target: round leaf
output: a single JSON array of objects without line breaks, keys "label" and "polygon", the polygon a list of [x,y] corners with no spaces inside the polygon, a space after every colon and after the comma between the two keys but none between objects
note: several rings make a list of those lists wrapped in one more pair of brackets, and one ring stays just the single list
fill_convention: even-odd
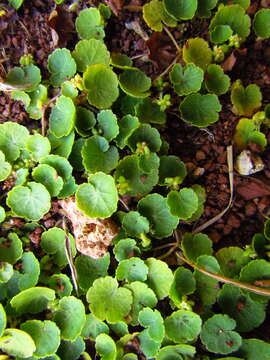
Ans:
[{"label": "round leaf", "polygon": [[119,127],[119,132],[118,136],[114,139],[117,145],[122,150],[125,146],[128,138],[132,133],[139,125],[139,121],[137,117],[129,115],[127,115],[120,119],[118,123]]},{"label": "round leaf", "polygon": [[[253,260],[251,261],[241,269],[240,276],[240,281],[253,284],[254,285],[261,286],[264,288],[270,288],[269,284],[264,284],[264,281],[270,280],[270,263],[267,261],[262,259],[260,260]],[[265,297],[252,293],[250,293],[250,297],[255,300],[261,301],[265,302]]]},{"label": "round leaf", "polygon": [[20,314],[28,313],[35,314],[43,311],[46,309],[49,302],[55,300],[55,291],[51,289],[44,287],[33,287],[22,291],[17,295],[12,298],[10,302],[12,307],[14,307],[17,313]]},{"label": "round leaf", "polygon": [[[53,227],[48,230],[42,233],[41,238],[40,247],[41,245],[42,250],[49,254],[53,255],[53,259],[56,264],[60,267],[62,267],[68,264],[68,260],[66,254],[66,236],[67,236],[65,231],[57,227]],[[69,234],[71,245],[71,251],[73,256],[76,256],[76,251],[73,237]]]},{"label": "round leaf", "polygon": [[117,98],[119,94],[118,85],[118,79],[115,73],[111,69],[110,67],[103,64],[90,65],[84,73],[83,78],[84,86],[88,92],[88,100],[90,104],[100,109],[105,109],[110,107]]},{"label": "round leaf", "polygon": [[180,104],[180,110],[182,119],[191,124],[198,127],[204,127],[216,122],[219,118],[218,112],[222,111],[221,110],[221,105],[216,95],[212,94],[200,95],[202,94],[191,94],[186,97]]},{"label": "round leaf", "polygon": [[110,61],[110,54],[103,42],[95,39],[88,40],[82,40],[77,43],[75,49],[72,54],[72,55],[76,61],[77,65],[78,71],[82,72],[86,70],[88,66],[99,64],[109,65]]},{"label": "round leaf", "polygon": [[36,89],[41,80],[41,76],[40,69],[36,66],[32,64],[30,65],[19,67],[15,67],[8,72],[6,79],[5,84],[9,85],[13,85],[21,90],[30,91],[30,92]]},{"label": "round leaf", "polygon": [[123,228],[127,234],[131,236],[138,237],[143,233],[148,233],[150,228],[149,223],[149,221],[145,217],[140,215],[137,211],[130,211],[123,217],[122,224]]},{"label": "round leaf", "polygon": [[88,136],[91,134],[91,129],[95,126],[96,122],[95,116],[93,112],[83,107],[79,106],[78,105],[77,110],[75,126],[77,132],[83,137]]},{"label": "round leaf", "polygon": [[270,355],[270,344],[258,339],[244,339],[241,347],[239,351],[240,355],[243,356],[244,359],[248,360],[252,360],[257,358],[259,353],[260,355],[260,360],[268,360],[268,359]]},{"label": "round leaf", "polygon": [[169,185],[173,185],[177,184],[178,185],[182,183],[187,174],[186,168],[184,162],[183,162],[176,156],[171,155],[167,156],[162,156],[160,157],[159,178],[159,185],[167,186]]},{"label": "round leaf", "polygon": [[189,345],[170,345],[162,348],[159,352],[157,356],[157,360],[181,360],[183,359],[182,355],[186,355],[192,357],[195,355],[196,350],[193,346]]},{"label": "round leaf", "polygon": [[170,15],[166,11],[162,2],[157,0],[152,0],[152,1],[148,3],[143,6],[143,17],[145,21],[150,28],[155,31],[161,32],[163,29],[163,22],[167,25],[172,27],[177,25],[177,21]]},{"label": "round leaf", "polygon": [[62,48],[64,49],[57,49],[55,50],[49,55],[48,60],[48,69],[51,74],[50,80],[51,84],[55,87],[59,87],[64,81],[69,79],[76,74],[76,63],[72,57],[70,52],[68,49]]},{"label": "round leaf", "polygon": [[129,68],[131,69],[126,69],[119,77],[119,84],[121,88],[126,94],[139,98],[143,98],[149,96],[149,94],[148,90],[150,89],[151,85],[151,79],[144,74],[143,72],[136,68]]},{"label": "round leaf", "polygon": [[212,242],[210,238],[205,234],[199,233],[197,234],[185,233],[181,244],[185,257],[191,261],[196,262],[198,257],[202,255],[212,255],[213,251],[212,246]]},{"label": "round leaf", "polygon": [[226,93],[229,89],[230,85],[230,80],[229,76],[225,75],[223,70],[221,66],[214,64],[210,64],[207,69],[206,74],[205,84],[208,91],[217,95],[221,95]]},{"label": "round leaf", "polygon": [[212,19],[209,28],[210,33],[216,26],[221,25],[228,25],[232,29],[234,34],[236,34],[243,40],[249,35],[250,31],[250,20],[249,15],[245,14],[245,10],[239,5],[238,4],[234,5],[230,5],[219,8],[215,15]]},{"label": "round leaf", "polygon": [[39,277],[40,273],[40,267],[38,259],[35,256],[32,252],[28,251],[29,252],[24,252],[20,260],[19,265],[20,266],[18,271],[16,271],[18,288],[20,290],[24,290],[31,287],[35,286],[38,282]]},{"label": "round leaf", "polygon": [[148,329],[147,329],[143,331],[138,335],[140,345],[140,349],[146,357],[148,359],[155,357],[159,349],[160,349],[161,343],[159,342],[154,341],[150,335]]},{"label": "round leaf", "polygon": [[99,133],[109,142],[115,138],[119,133],[119,128],[116,115],[110,110],[104,110],[99,113],[97,117],[98,127]]},{"label": "round leaf", "polygon": [[[6,262],[1,262],[0,265],[0,283],[5,283],[9,281],[13,275],[13,269],[12,265]],[[0,308],[0,337],[1,335],[1,306]]]},{"label": "round leaf", "polygon": [[38,357],[46,357],[54,354],[60,344],[60,331],[54,322],[46,320],[45,321],[35,320],[29,320],[21,324],[20,328],[31,336],[34,341],[36,348],[35,352],[34,352],[33,356]]},{"label": "round leaf", "polygon": [[192,19],[197,9],[198,4],[197,0],[189,0],[188,2],[184,0],[164,0],[165,9],[166,9],[168,13],[174,17],[179,20],[185,20]]},{"label": "round leaf", "polygon": [[64,274],[55,274],[51,276],[48,283],[51,289],[55,290],[57,296],[60,298],[70,295],[73,289],[73,287],[70,280],[68,276]]},{"label": "round leaf", "polygon": [[27,139],[29,135],[28,131],[25,127],[14,122],[6,122],[0,125],[0,149],[5,155],[6,161],[12,162],[18,158],[20,154],[20,150],[24,148]]},{"label": "round leaf", "polygon": [[102,171],[106,173],[110,173],[117,166],[119,158],[118,149],[114,146],[110,146],[107,140],[103,136],[94,135],[86,140],[83,146],[82,150],[82,154],[83,164],[86,170],[93,173],[100,171]]},{"label": "round leaf", "polygon": [[50,199],[50,195],[44,185],[37,183],[33,182],[29,182],[26,186],[15,186],[8,194],[7,201],[7,205],[11,208],[13,212],[16,216],[24,218],[28,220],[36,221],[40,219],[50,210],[51,204]]},{"label": "round leaf", "polygon": [[55,155],[58,155],[65,158],[68,158],[72,150],[72,145],[73,147],[75,135],[72,131],[68,136],[66,136],[59,138],[55,137],[53,134],[49,133],[48,136],[51,146],[51,153]]},{"label": "round leaf", "polygon": [[158,238],[162,238],[170,236],[175,228],[177,227],[179,220],[177,217],[172,215],[168,207],[167,202],[165,198],[158,194],[150,194],[145,197],[138,202],[138,209],[139,213],[148,219],[151,225],[150,232],[154,237]]},{"label": "round leaf", "polygon": [[71,176],[72,172],[72,168],[68,160],[65,158],[61,156],[55,155],[49,155],[47,156],[42,158],[40,161],[41,164],[45,164],[49,165],[54,168],[57,171],[58,175],[62,177],[64,181],[67,181]]},{"label": "round leaf", "polygon": [[133,254],[138,255],[140,254],[140,250],[136,245],[136,241],[132,239],[126,238],[127,239],[122,239],[114,246],[113,251],[114,254],[116,259],[118,262],[123,260],[125,259],[129,259]]},{"label": "round leaf", "polygon": [[101,334],[97,336],[95,345],[97,353],[100,355],[101,359],[102,360],[115,360],[117,351],[116,345],[112,338],[109,335],[105,334]]},{"label": "round leaf", "polygon": [[220,265],[222,273],[226,276],[232,278],[234,278],[238,276],[240,272],[241,268],[249,262],[250,258],[246,255],[244,250],[238,247],[227,247],[220,249],[215,255]]},{"label": "round leaf", "polygon": [[165,319],[164,323],[167,337],[175,342],[180,343],[185,343],[189,341],[194,341],[200,333],[201,329],[202,321],[199,315],[193,312],[189,311],[179,310],[180,311],[173,312],[170,316]]},{"label": "round leaf", "polygon": [[152,289],[151,289],[144,283],[137,281],[127,284],[124,287],[128,289],[132,292],[133,300],[131,311],[129,315],[130,315],[132,319],[131,324],[134,325],[138,325],[138,319],[139,313],[144,307],[148,307],[153,308],[156,306],[157,302],[158,301],[156,296]]},{"label": "round leaf", "polygon": [[257,109],[261,106],[262,96],[260,89],[257,85],[251,84],[244,88],[239,79],[232,85],[231,98],[232,103],[234,106],[235,112],[240,115],[251,116],[255,111]]},{"label": "round leaf", "polygon": [[62,178],[58,175],[56,170],[52,167],[46,164],[41,164],[33,170],[32,175],[32,176],[35,181],[40,183],[44,185],[49,192],[51,196],[52,197],[53,197],[57,196],[63,187],[64,183]]},{"label": "round leaf", "polygon": [[146,171],[140,167],[140,157],[136,155],[132,155],[125,157],[119,162],[114,175],[116,180],[120,194],[128,194],[134,196],[141,194],[145,194],[151,191],[153,187],[157,184],[158,180],[158,171],[159,161],[158,157],[154,164],[150,163],[152,168],[150,172]]},{"label": "round leaf", "polygon": [[101,172],[97,173],[89,176],[89,183],[80,184],[76,192],[76,203],[78,207],[85,215],[93,218],[97,217],[104,218],[111,216],[117,209],[118,195],[116,187],[114,181],[112,177]]},{"label": "round leaf", "polygon": [[110,262],[110,258],[109,254],[97,259],[89,257],[90,256],[81,255],[76,258],[75,263],[78,279],[78,284],[81,289],[86,292],[96,279],[106,276],[109,266]]},{"label": "round leaf", "polygon": [[255,15],[253,24],[254,30],[257,36],[262,38],[265,39],[270,37],[270,9],[260,9]]},{"label": "round leaf", "polygon": [[98,39],[102,39],[105,35],[104,31],[101,25],[102,25],[102,21],[101,16],[99,10],[93,7],[86,9],[80,11],[78,18],[77,16],[75,23],[76,29],[81,39],[89,39],[93,38]]},{"label": "round leaf", "polygon": [[204,39],[200,38],[192,38],[187,41],[183,48],[183,58],[186,64],[192,63],[199,67],[205,71],[207,67],[211,62],[212,58],[212,52],[208,44]]},{"label": "round leaf", "polygon": [[79,335],[75,341],[68,341],[62,340],[58,349],[57,354],[61,360],[77,360],[83,352],[85,349],[85,343],[82,338]]},{"label": "round leaf", "polygon": [[196,281],[191,271],[190,270],[183,267],[178,267],[174,274],[174,278],[170,289],[170,293],[169,295],[170,297],[176,305],[177,306],[181,305],[182,298],[183,296],[191,294],[196,290]]},{"label": "round leaf", "polygon": [[221,44],[227,41],[233,34],[233,32],[230,26],[228,25],[216,25],[210,33],[210,37],[211,41],[212,42],[216,44]]},{"label": "round leaf", "polygon": [[10,356],[18,357],[23,358],[27,358],[32,356],[36,349],[35,343],[29,334],[21,330],[9,328],[4,330],[2,338],[0,338],[0,349]]},{"label": "round leaf", "polygon": [[9,233],[6,238],[1,237],[0,240],[0,262],[7,262],[13,265],[14,264],[22,257],[23,251],[22,247],[22,243],[21,241],[16,233]]},{"label": "round leaf", "polygon": [[160,300],[164,298],[169,295],[170,288],[173,281],[173,276],[172,271],[171,271],[166,263],[160,260],[158,260],[154,258],[148,258],[145,262],[148,267],[148,274],[147,281],[146,281],[150,288],[154,291],[158,298]]},{"label": "round leaf", "polygon": [[148,268],[141,259],[136,257],[131,257],[133,258],[123,260],[119,263],[117,268],[116,271],[116,276],[117,280],[127,280],[128,282],[139,281],[143,281],[147,280]]},{"label": "round leaf", "polygon": [[101,320],[106,320],[112,323],[115,323],[124,320],[125,316],[127,316],[131,309],[132,301],[132,295],[131,291],[125,288],[118,288],[118,284],[117,280],[108,276],[106,277],[95,280],[92,286],[88,291],[86,296],[89,303],[90,310],[95,316]]},{"label": "round leaf", "polygon": [[74,127],[75,121],[75,114],[76,112],[75,107],[71,98],[66,97],[62,95],[57,100],[55,105],[52,110],[49,118],[49,122],[50,126],[49,127],[50,131],[55,137],[60,138],[66,136],[70,134]]},{"label": "round leaf", "polygon": [[140,311],[138,319],[140,324],[144,327],[148,329],[148,333],[151,338],[155,341],[157,342],[161,342],[165,334],[164,326],[163,323],[163,319],[159,311],[157,310],[153,310],[149,308],[144,308],[144,309]]},{"label": "round leaf", "polygon": [[[194,271],[194,276],[196,280],[196,293],[200,299],[203,305],[211,305],[215,303],[216,299],[219,289],[219,284],[218,280],[214,279],[203,273],[197,270]],[[218,263],[215,257],[207,255],[202,255],[197,258],[197,265],[215,274],[220,274],[220,268]]]},{"label": "round leaf", "polygon": [[5,161],[5,157],[4,153],[0,150],[0,181],[2,181],[6,179],[10,174],[12,169],[11,165],[7,162]]},{"label": "round leaf", "polygon": [[148,98],[144,98],[143,101],[136,105],[135,110],[136,108],[136,115],[140,120],[141,123],[145,123],[164,124],[166,121],[166,114],[163,110],[162,112],[161,109],[159,105]]},{"label": "round leaf", "polygon": [[190,94],[194,92],[198,92],[200,90],[203,80],[204,74],[203,70],[199,67],[193,64],[189,64],[184,68],[179,64],[175,64],[172,69],[169,75],[171,83],[173,84],[174,90],[177,94],[181,96]]},{"label": "round leaf", "polygon": [[219,0],[198,0],[198,5],[197,12],[199,17],[207,18],[211,16],[211,10],[217,5],[218,1]]},{"label": "round leaf", "polygon": [[195,191],[190,188],[184,188],[179,191],[180,192],[174,191],[170,191],[170,192],[167,197],[167,202],[169,207],[172,214],[173,215],[178,217],[183,220],[188,220],[195,212],[198,208],[198,198],[195,192]]},{"label": "round leaf", "polygon": [[248,295],[244,295],[242,291],[238,288],[231,285],[225,284],[222,289],[219,293],[218,300],[219,305],[221,308],[223,313],[227,314],[235,320],[237,324],[236,330],[243,332],[248,332],[252,330],[262,324],[265,319],[266,314],[265,311],[265,304],[263,304],[253,301]]},{"label": "round leaf", "polygon": [[35,161],[39,161],[42,157],[46,156],[50,153],[51,147],[48,138],[44,137],[39,134],[37,134],[29,136],[26,142],[26,148],[31,154],[31,155]]},{"label": "round leaf", "polygon": [[72,296],[62,298],[59,302],[58,308],[53,316],[53,320],[59,328],[61,332],[61,339],[73,341],[80,335],[86,320],[85,315],[85,309],[82,301]]},{"label": "round leaf", "polygon": [[202,342],[206,347],[208,351],[219,354],[229,354],[239,349],[241,345],[242,341],[241,336],[236,332],[232,330],[236,327],[236,322],[228,316],[219,314],[215,315],[206,321],[203,325],[200,337]]},{"label": "round leaf", "polygon": [[5,328],[6,328],[7,320],[5,311],[3,306],[0,302],[0,337],[1,337],[3,333]]},{"label": "round leaf", "polygon": [[81,333],[81,334],[84,338],[88,338],[90,337],[94,339],[96,339],[97,336],[103,333],[108,334],[109,334],[109,330],[110,332],[108,325],[98,319],[92,314],[87,314],[86,317],[86,321],[83,329]]}]

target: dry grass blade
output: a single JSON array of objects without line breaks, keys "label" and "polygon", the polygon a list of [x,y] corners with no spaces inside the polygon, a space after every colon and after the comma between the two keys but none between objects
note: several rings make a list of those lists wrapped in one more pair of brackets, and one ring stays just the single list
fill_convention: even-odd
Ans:
[{"label": "dry grass blade", "polygon": [[244,283],[224,276],[213,273],[193,263],[185,258],[178,252],[176,252],[176,255],[180,260],[189,265],[193,268],[206,275],[223,283],[229,284],[237,287],[254,293],[259,295],[264,296],[270,297],[270,290],[260,288],[260,287],[249,284]]},{"label": "dry grass blade", "polygon": [[66,234],[66,244],[65,249],[66,255],[70,269],[71,273],[72,280],[77,296],[78,294],[77,273],[75,266],[73,262],[72,252],[71,248],[70,239],[68,235],[68,231],[66,221],[64,217],[63,220],[63,228]]},{"label": "dry grass blade", "polygon": [[192,232],[194,234],[198,233],[202,231],[219,220],[229,209],[231,207],[233,200],[233,194],[234,196],[233,189],[233,150],[232,145],[231,145],[227,147],[227,157],[228,169],[230,188],[230,197],[229,202],[226,208],[220,213],[200,226],[194,229]]}]

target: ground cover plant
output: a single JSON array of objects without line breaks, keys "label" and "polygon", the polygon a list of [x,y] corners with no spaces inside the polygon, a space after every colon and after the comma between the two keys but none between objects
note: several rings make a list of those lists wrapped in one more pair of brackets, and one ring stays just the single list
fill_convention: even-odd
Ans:
[{"label": "ground cover plant", "polygon": [[[39,64],[40,57],[25,49],[16,63],[8,67],[0,83],[1,99],[7,99],[25,115],[22,121],[9,117],[0,123],[0,177],[1,193],[0,216],[0,359],[22,359],[181,360],[190,359],[249,360],[270,358],[269,330],[270,266],[269,258],[270,222],[267,204],[261,210],[262,219],[258,232],[252,232],[249,239],[227,243],[208,230],[221,223],[234,206],[237,178],[242,176],[245,181],[254,175],[256,187],[244,182],[239,188],[247,200],[270,195],[269,186],[256,176],[264,171],[269,137],[270,105],[266,96],[270,81],[266,76],[259,84],[231,74],[237,55],[253,42],[259,47],[268,47],[270,11],[267,1],[252,3],[248,0],[229,1],[176,0],[114,1],[51,1],[49,23],[54,35],[54,47]],[[234,118],[233,130],[224,150],[223,166],[226,174],[219,183],[228,189],[224,207],[213,216],[208,211],[210,192],[201,179],[204,169],[180,157],[188,148],[177,153],[170,132],[182,131],[212,139],[214,126],[218,126],[228,106]],[[136,41],[148,44],[148,52],[136,56],[113,48],[116,34],[110,29],[124,19],[120,16],[127,16],[126,26],[135,36]],[[19,22],[29,2],[12,0],[1,6],[1,19],[13,14]],[[245,216],[249,222],[252,215],[250,204]],[[198,144],[186,135],[191,147]],[[198,159],[204,154],[201,150],[195,154]]]}]

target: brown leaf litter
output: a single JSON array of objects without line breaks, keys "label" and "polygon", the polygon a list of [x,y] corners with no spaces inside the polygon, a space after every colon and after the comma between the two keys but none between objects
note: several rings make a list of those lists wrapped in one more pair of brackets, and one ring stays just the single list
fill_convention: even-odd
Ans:
[{"label": "brown leaf litter", "polygon": [[110,245],[113,239],[118,233],[118,226],[110,219],[90,218],[86,216],[77,208],[74,197],[70,197],[59,202],[63,209],[67,218],[71,221],[73,228],[73,233],[75,238],[76,246],[77,250],[83,254],[89,256],[93,258],[98,258],[102,257],[107,253],[109,245]]}]

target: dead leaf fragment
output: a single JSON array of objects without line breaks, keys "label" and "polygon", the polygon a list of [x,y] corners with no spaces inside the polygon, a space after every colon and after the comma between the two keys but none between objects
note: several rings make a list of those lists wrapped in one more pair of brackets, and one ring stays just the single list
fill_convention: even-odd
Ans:
[{"label": "dead leaf fragment", "polygon": [[64,7],[60,6],[56,6],[55,10],[52,11],[50,15],[48,20],[48,24],[52,30],[52,35],[54,39],[54,43],[57,39],[56,34],[58,37],[58,46],[60,47],[64,47],[66,46],[68,41],[72,39],[73,34],[74,30],[74,22],[72,18],[72,13],[68,12]]},{"label": "dead leaf fragment", "polygon": [[243,184],[245,185],[241,185],[236,188],[236,192],[245,200],[250,200],[256,198],[263,197],[269,195],[270,195],[270,193],[269,189],[268,189],[261,184],[251,181],[249,181],[247,182]]},{"label": "dead leaf fragment", "polygon": [[160,69],[168,66],[172,61],[175,57],[175,53],[173,53],[174,49],[171,44],[171,42],[168,36],[158,32],[154,32],[151,36],[146,42],[146,44],[150,52],[149,54],[149,58],[154,64],[156,66]]},{"label": "dead leaf fragment", "polygon": [[235,65],[236,63],[236,58],[234,54],[234,52],[233,52],[226,58],[227,59],[223,62],[222,67],[225,72],[227,71],[231,71]]},{"label": "dead leaf fragment", "polygon": [[76,247],[78,251],[87,256],[94,258],[99,258],[104,256],[107,252],[108,247],[111,243],[113,239],[118,233],[118,228],[116,224],[110,219],[90,218],[86,216],[77,208],[74,197],[70,197],[59,202],[66,214],[67,218],[71,221],[73,228],[74,238],[75,236]]}]

